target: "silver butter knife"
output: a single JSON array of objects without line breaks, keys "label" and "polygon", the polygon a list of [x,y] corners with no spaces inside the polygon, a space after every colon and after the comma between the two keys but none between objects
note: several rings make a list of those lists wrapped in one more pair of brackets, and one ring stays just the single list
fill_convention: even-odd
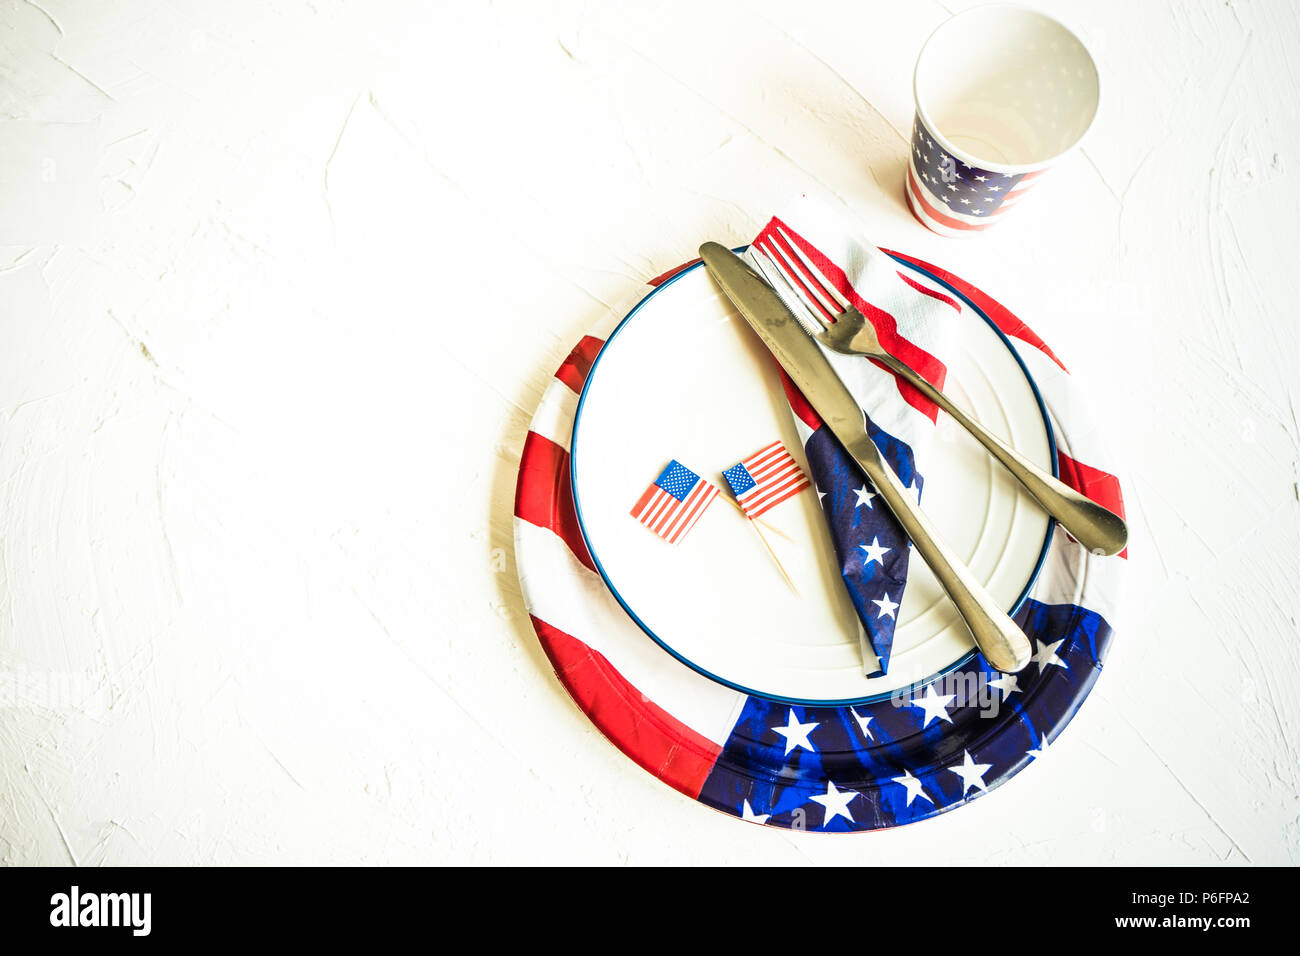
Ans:
[{"label": "silver butter knife", "polygon": [[709,242],[698,250],[709,272],[849,454],[858,463],[949,596],[989,664],[1001,672],[1017,672],[1027,665],[1032,653],[1028,639],[961,560],[941,541],[932,523],[883,458],[867,432],[865,414],[815,342],[775,292],[745,262],[721,244]]}]

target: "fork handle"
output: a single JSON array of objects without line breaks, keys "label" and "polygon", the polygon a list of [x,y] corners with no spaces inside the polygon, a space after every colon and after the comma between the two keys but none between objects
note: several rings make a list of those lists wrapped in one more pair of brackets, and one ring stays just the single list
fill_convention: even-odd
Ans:
[{"label": "fork handle", "polygon": [[962,425],[995,458],[1004,465],[1038,503],[1077,541],[1094,554],[1113,555],[1123,550],[1127,543],[1127,527],[1124,519],[1089,499],[1039,467],[992,434],[953,403],[941,392],[908,366],[887,353],[882,353],[879,358],[893,372],[910,383]]},{"label": "fork handle", "polygon": [[969,629],[978,648],[992,667],[1002,672],[1015,672],[1025,667],[1031,658],[1031,647],[1025,635],[988,593],[966,564],[954,555],[938,535],[934,526],[884,459],[864,429],[863,437],[843,447],[856,460],[911,540],[916,550],[934,573]]}]

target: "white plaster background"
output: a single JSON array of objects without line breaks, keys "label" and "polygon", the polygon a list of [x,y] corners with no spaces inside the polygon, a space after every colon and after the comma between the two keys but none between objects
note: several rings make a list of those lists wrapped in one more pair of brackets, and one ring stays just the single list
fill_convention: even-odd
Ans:
[{"label": "white plaster background", "polygon": [[[901,187],[913,57],[946,6],[898,2],[685,4],[0,0],[0,692],[0,863],[542,862],[953,863],[1295,863],[1300,857],[1297,338],[1300,24],[1286,1],[1041,3],[1080,31],[1100,61],[1105,99],[1092,139],[992,235],[967,243],[930,236],[904,210]],[[877,243],[940,261],[992,292],[1033,324],[1096,390],[1098,415],[1112,426],[1132,517],[1131,602],[1105,675],[1050,757],[972,806],[914,827],[852,839],[761,830],[702,808],[638,769],[594,731],[554,679],[523,614],[509,545],[515,468],[530,412],[571,343],[609,307],[710,239],[739,244],[789,195],[824,189],[853,210]]]}]

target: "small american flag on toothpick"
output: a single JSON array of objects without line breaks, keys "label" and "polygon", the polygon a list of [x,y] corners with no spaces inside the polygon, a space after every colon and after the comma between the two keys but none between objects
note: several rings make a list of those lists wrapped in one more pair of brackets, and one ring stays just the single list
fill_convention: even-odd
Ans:
[{"label": "small american flag on toothpick", "polygon": [[719,493],[719,488],[673,459],[655,481],[647,488],[631,511],[632,516],[670,543],[676,543],[688,533]]},{"label": "small american flag on toothpick", "polygon": [[772,508],[811,486],[809,479],[779,439],[726,470],[723,474],[745,514],[752,519],[757,518]]},{"label": "small american flag on toothpick", "polygon": [[798,590],[758,525],[770,528],[759,517],[775,506],[810,486],[809,480],[779,439],[723,472],[723,476],[732,491],[738,505],[784,579],[797,595]]}]

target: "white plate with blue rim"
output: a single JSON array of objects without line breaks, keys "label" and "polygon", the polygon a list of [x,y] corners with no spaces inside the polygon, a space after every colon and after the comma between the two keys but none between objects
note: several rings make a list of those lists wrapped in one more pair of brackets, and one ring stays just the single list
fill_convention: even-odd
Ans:
[{"label": "white plate with blue rim", "polygon": [[[924,684],[963,665],[976,654],[969,635],[932,573],[914,556],[900,608],[890,668],[885,676],[865,676],[856,615],[838,571],[826,523],[815,493],[800,494],[763,515],[766,539],[796,587],[790,588],[742,514],[718,500],[681,541],[671,545],[632,518],[631,507],[672,458],[726,490],[720,472],[779,437],[807,471],[807,463],[771,356],[699,264],[660,285],[627,314],[597,355],[580,397],[571,443],[571,480],[583,538],[607,587],[647,636],[687,667],[745,693],[808,706],[868,703]],[[1041,568],[1054,524],[1011,477],[951,419],[940,414],[936,439],[926,453],[924,507],[946,540],[1008,613],[1020,607]],[[1056,467],[1055,440],[1041,395],[1010,341],[974,304],[929,271],[899,258],[900,265],[948,288],[968,306],[959,344],[949,360],[945,392],[997,435],[1053,474]]]}]

